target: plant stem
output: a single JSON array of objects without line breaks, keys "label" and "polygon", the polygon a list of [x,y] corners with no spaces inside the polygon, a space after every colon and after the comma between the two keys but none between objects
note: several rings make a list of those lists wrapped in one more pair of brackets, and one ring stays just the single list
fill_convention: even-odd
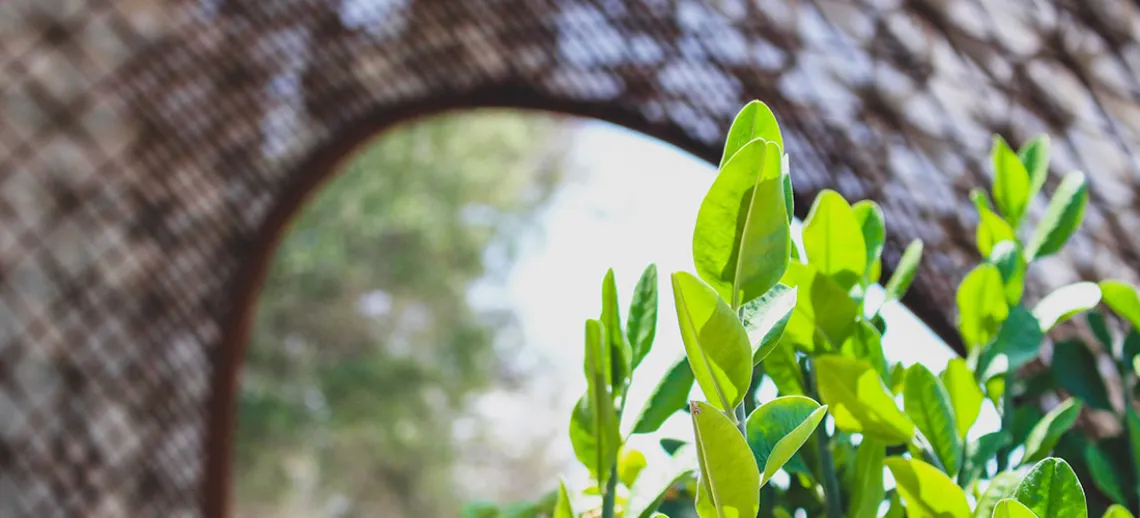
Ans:
[{"label": "plant stem", "polygon": [[[1000,430],[1012,435],[1013,401],[1012,390],[1013,392],[1014,372],[1010,368],[1004,375],[1004,386],[1002,395],[1001,414],[1001,425]],[[1007,445],[999,449],[996,460],[997,464],[998,472],[1004,471],[1008,468],[1009,457],[1011,453],[1011,447]]]},{"label": "plant stem", "polygon": [[741,434],[747,439],[746,422],[746,418],[744,404],[743,402],[735,408],[735,418],[737,427]]},{"label": "plant stem", "polygon": [[[830,437],[826,428],[826,422],[821,422],[817,429],[818,437],[818,458],[820,473],[822,479],[828,518],[843,518],[843,511],[840,496],[839,484],[830,447]],[[803,371],[805,388],[809,391],[809,397],[818,400],[818,393],[814,370],[814,365],[809,356],[804,365]]]},{"label": "plant stem", "polygon": [[616,503],[616,493],[618,478],[618,473],[616,463],[611,470],[609,478],[603,498],[602,511],[602,518],[614,518]]}]

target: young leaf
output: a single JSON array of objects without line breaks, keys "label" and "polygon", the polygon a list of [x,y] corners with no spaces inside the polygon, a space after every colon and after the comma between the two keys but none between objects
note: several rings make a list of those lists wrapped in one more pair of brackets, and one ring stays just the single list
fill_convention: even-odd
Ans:
[{"label": "young leaf", "polygon": [[879,508],[885,496],[883,480],[883,474],[885,455],[885,448],[881,443],[869,438],[864,438],[857,450],[856,454],[848,514],[848,518],[877,518]]},{"label": "young leaf", "polygon": [[857,324],[854,331],[841,348],[842,353],[849,357],[868,361],[875,367],[884,383],[890,384],[890,375],[886,359],[883,351],[881,334],[868,322],[864,320]]},{"label": "young leaf", "polygon": [[866,262],[868,266],[867,275],[869,282],[877,282],[877,274],[872,274],[871,270],[878,264],[885,244],[885,221],[883,213],[879,205],[871,200],[863,200],[854,204],[852,208],[856,221],[861,230],[866,249]]},{"label": "young leaf", "polygon": [[962,445],[949,395],[938,379],[922,363],[916,363],[907,370],[904,388],[904,410],[927,440],[948,474],[954,476],[960,467],[962,452]]},{"label": "young leaf", "polygon": [[987,344],[996,337],[999,327],[1009,314],[1009,308],[1005,300],[1004,288],[999,270],[994,265],[982,264],[973,269],[963,280],[958,288],[956,297],[959,314],[959,331],[967,347],[972,350]]},{"label": "young leaf", "polygon": [[723,155],[718,168],[723,169],[727,162],[744,146],[757,138],[776,143],[782,151],[783,145],[781,132],[774,114],[766,104],[758,100],[754,100],[745,105],[736,116],[730,128],[726,141]]},{"label": "young leaf", "polygon": [[791,459],[809,437],[826,413],[827,407],[821,406],[812,399],[801,396],[786,396],[774,399],[756,409],[747,419],[747,442],[761,470],[760,486],[765,485],[780,468]]},{"label": "young leaf", "polygon": [[986,474],[986,464],[997,455],[999,450],[1011,443],[1009,433],[1000,431],[985,434],[966,444],[963,457],[963,467],[959,475],[959,482],[965,487]]},{"label": "young leaf", "polygon": [[913,280],[921,259],[923,251],[923,244],[921,240],[915,239],[906,248],[885,288],[885,298],[887,302],[894,300],[900,300],[908,290]]},{"label": "young leaf", "polygon": [[1000,472],[991,480],[984,493],[978,498],[978,502],[972,518],[989,518],[993,516],[994,509],[999,501],[1013,496],[1020,482],[1030,468],[1026,467],[1018,470]]},{"label": "young leaf", "polygon": [[760,363],[778,344],[783,335],[788,322],[796,305],[797,295],[797,288],[789,288],[781,284],[778,284],[762,296],[748,303],[742,308],[741,317],[748,334],[753,350],[752,356],[754,365]]},{"label": "young leaf", "polygon": [[713,405],[726,412],[732,412],[743,399],[750,385],[752,372],[751,349],[746,332],[734,312],[717,294],[713,289],[692,275],[682,272],[672,274],[672,282],[681,334],[688,358],[696,380]]},{"label": "young leaf", "polygon": [[604,326],[607,339],[607,347],[611,357],[611,366],[613,370],[612,381],[615,393],[620,392],[624,387],[632,371],[632,349],[622,331],[615,279],[613,270],[609,269],[603,281],[603,308],[600,320]]},{"label": "young leaf", "polygon": [[716,408],[703,402],[693,401],[690,410],[693,419],[700,471],[700,478],[696,504],[698,514],[701,518],[754,517],[759,510],[760,473],[744,438],[731,420]]},{"label": "young leaf", "polygon": [[831,190],[823,190],[816,198],[803,227],[803,242],[809,263],[822,273],[831,277],[845,290],[849,289],[863,277],[868,264],[867,249],[859,223],[850,205],[839,193]]},{"label": "young leaf", "polygon": [[1050,369],[1053,377],[1061,387],[1080,400],[1097,409],[1112,411],[1112,407],[1105,384],[1098,370],[1096,358],[1084,343],[1077,341],[1068,340],[1055,342],[1052,362]]},{"label": "young leaf", "polygon": [[1062,435],[1074,425],[1080,413],[1081,405],[1078,400],[1071,398],[1065,401],[1050,411],[1033,427],[1025,441],[1025,454],[1022,461],[1023,465],[1039,461],[1047,456],[1060,439]]},{"label": "young leaf", "polygon": [[1040,323],[1042,332],[1048,332],[1057,325],[1067,320],[1078,313],[1092,309],[1101,301],[1101,291],[1098,285],[1092,282],[1078,282],[1057,289],[1043,298],[1034,309],[1033,313]]},{"label": "young leaf", "polygon": [[570,438],[576,458],[585,466],[598,482],[598,488],[604,487],[614,463],[621,444],[621,438],[617,416],[611,400],[607,406],[603,400],[602,409],[598,411],[591,407],[591,402],[588,394],[580,399],[573,411],[570,426]]},{"label": "young leaf", "polygon": [[1117,280],[1104,280],[1099,283],[1104,301],[1112,311],[1129,322],[1133,329],[1140,329],[1140,298],[1135,287],[1125,282]]},{"label": "young leaf", "polygon": [[885,460],[886,465],[894,477],[898,491],[906,504],[908,518],[970,518],[970,510],[965,494],[948,476],[936,468],[919,460],[893,457]]},{"label": "young leaf", "polygon": [[1081,224],[1088,199],[1088,189],[1084,174],[1080,172],[1073,172],[1066,175],[1052,197],[1044,215],[1036,228],[1026,248],[1026,260],[1031,261],[1055,253],[1061,249],[1072,234]]},{"label": "young leaf", "polygon": [[914,435],[914,424],[896,405],[891,394],[884,385],[875,368],[868,362],[834,355],[816,357],[817,381],[821,398],[830,408],[837,428],[846,432],[862,433],[891,446],[910,442]]},{"label": "young leaf", "polygon": [[1000,500],[994,510],[993,518],[1038,518],[1036,514],[1027,507],[1016,500],[1009,499]]},{"label": "young leaf", "polygon": [[657,431],[666,420],[675,413],[683,409],[687,406],[694,378],[693,373],[687,358],[682,357],[666,374],[661,380],[650,397],[638,418],[632,432],[636,434],[652,433]]},{"label": "young leaf", "polygon": [[618,474],[620,482],[628,488],[633,486],[641,473],[647,465],[647,460],[642,452],[631,448],[623,448],[622,452],[618,460]]},{"label": "young leaf", "polygon": [[1025,213],[1029,202],[1030,186],[1030,179],[1025,167],[1021,160],[1000,136],[995,136],[993,145],[992,158],[995,175],[993,190],[995,201],[1011,227],[1016,227]]},{"label": "young leaf", "polygon": [[628,341],[632,349],[634,369],[651,350],[655,338],[656,330],[658,306],[658,280],[656,264],[650,264],[643,272],[637,284],[630,307],[626,325]]},{"label": "young leaf", "polygon": [[789,262],[791,246],[790,227],[786,217],[784,191],[781,174],[780,145],[762,140],[753,140],[742,147],[722,168],[700,206],[693,238],[693,256],[698,274],[735,308],[765,293],[778,282]]},{"label": "young leaf", "polygon": [[1046,180],[1048,173],[1050,142],[1048,135],[1041,135],[1026,143],[1019,149],[1018,154],[1030,177],[1030,187],[1028,199],[1032,200],[1040,191]]},{"label": "young leaf", "polygon": [[1027,265],[1020,249],[1016,242],[1007,240],[995,244],[990,253],[988,262],[996,266],[1000,272],[1008,305],[1013,306],[1019,303],[1023,294],[1027,269]]},{"label": "young leaf", "polygon": [[1072,469],[1064,460],[1057,458],[1050,458],[1039,461],[1020,482],[1014,494],[1014,498],[1034,512],[1040,518],[1087,518],[1086,499],[1081,485]]},{"label": "young leaf", "polygon": [[781,282],[786,285],[797,288],[797,298],[795,307],[785,329],[784,340],[809,350],[827,350],[839,347],[854,330],[859,307],[834,280],[808,265],[793,263],[788,268]]},{"label": "young leaf", "polygon": [[640,475],[630,490],[630,495],[627,501],[624,515],[633,518],[649,518],[656,515],[655,511],[660,507],[669,489],[685,478],[690,476],[693,471],[693,466],[697,465],[696,450],[692,445],[685,445],[664,463],[658,463],[648,466]]},{"label": "young leaf", "polygon": [[976,246],[983,257],[987,257],[991,255],[993,248],[999,243],[1007,241],[1012,241],[1016,239],[1015,234],[1009,223],[988,209],[984,208],[979,208],[979,223],[976,233]]},{"label": "young leaf", "polygon": [[946,389],[953,407],[958,437],[964,440],[969,430],[976,421],[979,414],[985,397],[973,374],[968,367],[966,359],[957,358],[949,361],[946,369],[941,375],[941,380]]},{"label": "young leaf", "polygon": [[1102,516],[1102,518],[1135,518],[1128,509],[1120,505],[1111,505]]},{"label": "young leaf", "polygon": [[559,476],[559,488],[558,495],[552,518],[576,518],[577,516],[573,511],[570,499],[564,481]]},{"label": "young leaf", "polygon": [[1121,483],[1121,479],[1106,454],[1093,442],[1085,444],[1084,459],[1090,473],[1094,485],[1103,493],[1118,503],[1126,504],[1127,500]]}]

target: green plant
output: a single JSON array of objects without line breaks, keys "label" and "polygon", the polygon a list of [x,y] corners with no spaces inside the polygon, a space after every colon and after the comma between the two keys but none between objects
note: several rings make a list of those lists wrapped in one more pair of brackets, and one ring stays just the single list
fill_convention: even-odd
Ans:
[{"label": "green plant", "polygon": [[[1053,456],[1085,405],[1103,405],[1096,370],[1058,376],[1059,386],[1073,396],[1043,415],[1013,407],[1014,394],[1028,391],[1014,373],[1037,355],[1048,333],[1062,322],[1104,301],[1117,313],[1140,328],[1140,297],[1134,287],[1115,281],[1075,284],[1058,289],[1029,310],[1022,301],[1026,273],[1032,262],[1059,251],[1080,224],[1088,194],[1083,174],[1071,172],[1054,192],[1043,217],[1024,241],[1019,236],[1033,199],[1043,187],[1048,166],[1048,139],[1038,137],[1016,153],[998,137],[993,152],[995,209],[984,190],[971,193],[980,218],[976,241],[984,261],[964,278],[958,290],[959,330],[970,355],[950,361],[938,376],[925,365],[890,364],[881,347],[886,323],[866,295],[880,279],[886,231],[882,209],[873,201],[850,203],[833,190],[818,194],[803,226],[802,257],[791,239],[792,195],[787,156],[776,119],[766,105],[753,101],[740,112],[730,129],[719,171],[698,212],[692,247],[696,275],[679,271],[670,276],[685,354],[660,382],[630,431],[619,430],[630,379],[652,345],[656,320],[656,269],[650,265],[640,280],[623,329],[612,271],[604,277],[601,318],[586,322],[585,372],[589,387],[572,414],[570,434],[578,459],[591,471],[592,487],[575,492],[563,482],[552,505],[533,516],[649,518],[655,516],[730,518],[810,516],[861,517],[1085,517],[1089,514],[1084,487],[1069,461]],[[677,411],[688,411],[694,426],[693,441],[661,440],[672,461],[666,466],[645,465],[643,455],[622,449],[630,434],[653,433]],[[900,299],[910,287],[922,255],[921,241],[909,244],[884,289],[886,302]],[[1116,351],[1124,378],[1140,367],[1140,336],[1133,330]],[[971,432],[988,398],[1002,416],[1000,429],[971,438]],[[1093,445],[1080,455],[1080,465],[1112,471],[1119,462]],[[779,397],[759,405],[756,388],[765,375],[778,387]],[[1140,419],[1129,404],[1121,416],[1133,441],[1140,437]],[[1057,342],[1054,354],[1083,359],[1087,349]],[[1121,495],[1139,479],[1129,472],[1126,483],[1116,479],[1115,492]],[[694,380],[708,401],[688,401]],[[1105,516],[1131,516],[1124,506],[1107,508]],[[788,474],[786,484],[770,483],[778,470]],[[1114,488],[1102,475],[1095,485]],[[1106,325],[1098,335],[1112,342]]]}]

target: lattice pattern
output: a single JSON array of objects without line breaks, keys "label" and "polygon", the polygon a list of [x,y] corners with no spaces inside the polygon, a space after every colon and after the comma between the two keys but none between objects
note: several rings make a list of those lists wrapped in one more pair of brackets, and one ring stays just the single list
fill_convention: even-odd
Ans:
[{"label": "lattice pattern", "polygon": [[553,109],[612,120],[673,142],[713,161],[719,158],[720,136],[743,101],[759,97],[773,106],[785,124],[802,217],[816,190],[833,186],[849,197],[881,200],[889,223],[888,267],[911,237],[927,241],[927,257],[909,303],[936,331],[953,340],[953,287],[975,259],[968,188],[987,183],[989,132],[999,131],[1016,143],[1041,130],[1054,135],[1055,168],[1045,191],[1052,192],[1062,171],[1080,167],[1092,175],[1092,199],[1085,228],[1068,253],[1035,271],[1030,300],[1040,294],[1045,272],[1053,283],[1110,276],[1136,280],[1138,217],[1134,152],[1140,139],[1138,6],[1124,0],[626,0],[10,0],[0,3],[0,438],[0,516],[215,516],[223,513],[233,377],[247,308],[274,234],[300,198],[359,139],[401,118],[447,108],[488,104]]}]

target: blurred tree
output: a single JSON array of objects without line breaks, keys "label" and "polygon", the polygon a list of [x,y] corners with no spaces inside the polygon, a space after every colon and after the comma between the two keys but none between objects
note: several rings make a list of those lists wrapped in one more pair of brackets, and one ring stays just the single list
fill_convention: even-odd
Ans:
[{"label": "blurred tree", "polygon": [[504,112],[442,116],[400,128],[374,141],[300,212],[280,246],[262,292],[242,380],[236,450],[237,510],[240,517],[371,516],[422,518],[458,516],[459,502],[452,466],[455,454],[452,425],[465,411],[465,400],[493,382],[500,387],[514,378],[500,340],[512,322],[508,312],[479,310],[467,302],[474,282],[504,275],[514,255],[514,245],[561,180],[566,124],[555,118]]}]

